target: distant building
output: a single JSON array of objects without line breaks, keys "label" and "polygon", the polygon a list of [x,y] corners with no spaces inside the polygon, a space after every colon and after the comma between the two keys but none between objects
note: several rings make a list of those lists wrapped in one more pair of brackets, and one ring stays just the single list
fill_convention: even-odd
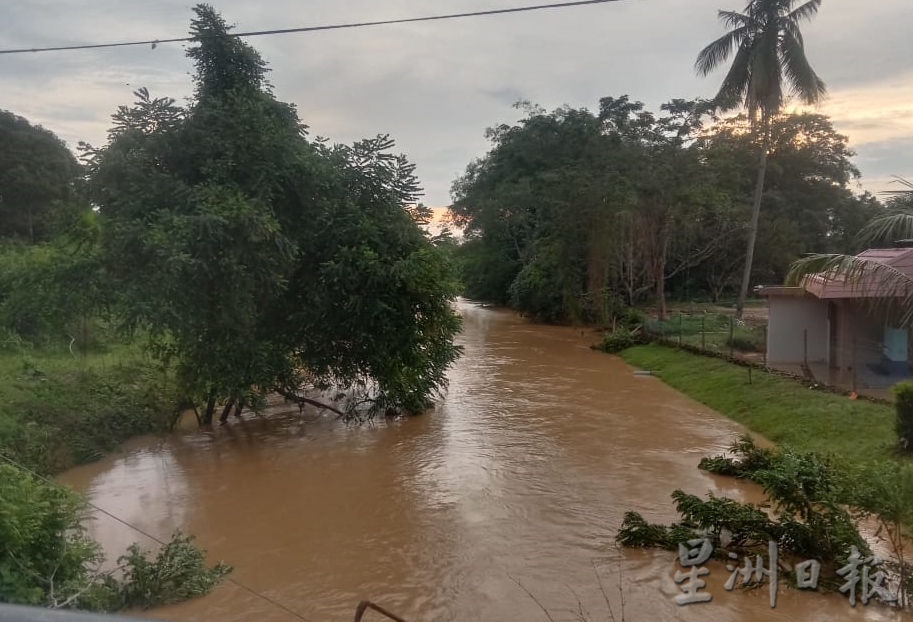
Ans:
[{"label": "distant building", "polygon": [[[769,299],[769,319],[767,339],[767,363],[770,367],[788,369],[802,367],[804,372],[830,384],[858,384],[859,388],[885,388],[904,378],[913,377],[913,368],[910,363],[910,335],[908,330],[887,325],[871,313],[871,300],[891,294],[873,278],[863,277],[852,282],[839,278],[826,279],[821,273],[805,277],[801,286],[793,287],[778,286],[757,288],[757,292]],[[866,249],[859,257],[878,262],[901,272],[913,281],[913,248]]]}]

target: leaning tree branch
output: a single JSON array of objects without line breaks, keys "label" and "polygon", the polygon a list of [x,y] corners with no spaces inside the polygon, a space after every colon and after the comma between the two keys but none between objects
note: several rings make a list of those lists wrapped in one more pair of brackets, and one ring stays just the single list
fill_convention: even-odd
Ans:
[{"label": "leaning tree branch", "polygon": [[329,410],[342,417],[346,417],[347,414],[331,405],[287,391],[279,389],[277,393],[290,401],[297,403],[300,407],[306,404],[312,405],[316,407]]}]

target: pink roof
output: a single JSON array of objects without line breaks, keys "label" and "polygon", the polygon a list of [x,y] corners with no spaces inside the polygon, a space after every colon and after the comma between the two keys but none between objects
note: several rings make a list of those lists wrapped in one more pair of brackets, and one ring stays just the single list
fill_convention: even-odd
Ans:
[{"label": "pink roof", "polygon": [[[842,298],[865,298],[884,297],[890,294],[889,290],[878,283],[874,277],[865,278],[852,282],[840,277],[834,277],[828,280],[823,273],[808,275],[803,283],[804,288],[817,297],[825,299]],[[913,282],[913,248],[889,248],[887,249],[869,249],[859,254],[858,257],[890,266],[903,274]]]}]

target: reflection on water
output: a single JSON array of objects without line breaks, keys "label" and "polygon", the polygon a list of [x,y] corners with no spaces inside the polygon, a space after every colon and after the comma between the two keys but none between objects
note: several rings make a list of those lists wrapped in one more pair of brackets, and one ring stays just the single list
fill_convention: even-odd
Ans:
[{"label": "reflection on water", "polygon": [[[626,620],[899,620],[885,607],[851,608],[845,597],[781,589],[775,610],[769,606],[767,589],[728,593],[722,588],[730,572],[712,563],[706,590],[714,596],[710,603],[680,607],[675,604],[677,559],[667,551],[617,550],[613,539],[626,509],[638,510],[651,522],[675,520],[670,495],[675,488],[758,500],[757,488],[696,469],[702,456],[722,452],[741,428],[647,376],[636,376],[621,360],[589,350],[590,337],[577,330],[529,325],[509,314],[462,303],[465,354],[450,374],[451,384],[441,405],[426,416],[359,427],[323,420],[307,423],[294,408],[276,408],[263,418],[251,417],[208,432],[188,431],[131,444],[124,455],[69,472],[62,479],[89,493],[93,502],[162,539],[178,526],[196,535],[213,560],[222,558],[236,568],[233,578],[315,621],[350,620],[359,599],[372,599],[413,622],[460,620],[522,621],[547,619],[527,589],[559,620],[576,619],[579,605],[595,620],[609,620],[597,572],[620,620],[619,580],[625,589]],[[206,597],[151,612],[158,619],[287,622],[294,617],[228,582]],[[94,533],[114,555],[139,536],[113,521],[100,516]]]}]

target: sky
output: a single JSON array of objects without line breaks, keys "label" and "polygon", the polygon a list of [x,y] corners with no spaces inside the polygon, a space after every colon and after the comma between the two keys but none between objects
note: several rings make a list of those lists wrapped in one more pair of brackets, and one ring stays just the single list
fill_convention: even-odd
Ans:
[{"label": "sky", "polygon": [[[488,17],[248,38],[269,64],[276,98],[295,103],[311,134],[344,143],[388,133],[417,168],[428,206],[449,206],[451,185],[471,160],[484,156],[490,145],[483,135],[487,127],[515,122],[521,114],[511,105],[522,98],[551,110],[565,104],[597,110],[600,97],[627,95],[654,111],[673,98],[712,97],[724,75],[722,70],[704,79],[694,74],[693,61],[702,47],[725,32],[716,10],[742,10],[746,0],[622,0],[605,4]],[[831,116],[837,131],[847,135],[863,177],[855,191],[892,190],[892,175],[913,179],[913,48],[909,34],[913,5],[909,0],[824,0],[818,17],[803,28],[808,59],[829,88],[829,97],[817,110]],[[103,145],[111,116],[119,105],[131,104],[137,87],[182,101],[191,93],[191,66],[181,43],[110,49],[0,55],[0,106],[51,130],[73,147],[80,141]],[[0,49],[159,39],[187,36],[192,3],[175,0],[34,0],[15,2],[0,0]],[[245,31],[400,18],[541,4],[544,0],[223,0],[212,3],[228,22]]]}]

